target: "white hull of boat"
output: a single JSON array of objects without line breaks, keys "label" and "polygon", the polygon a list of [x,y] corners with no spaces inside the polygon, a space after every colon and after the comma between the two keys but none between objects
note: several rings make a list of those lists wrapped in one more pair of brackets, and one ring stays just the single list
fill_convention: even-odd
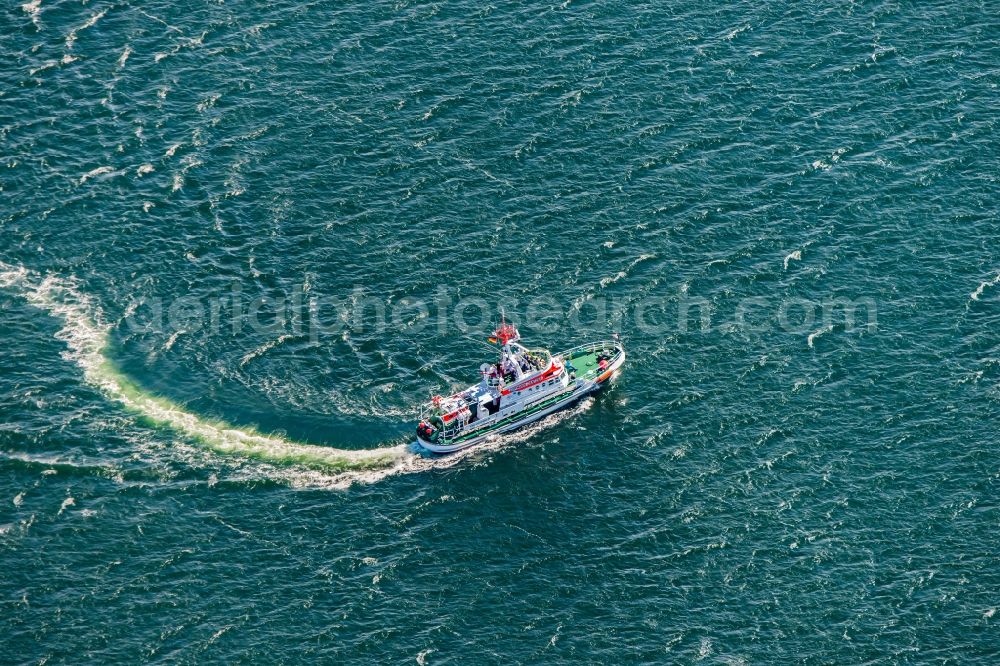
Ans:
[{"label": "white hull of boat", "polygon": [[593,381],[580,382],[577,388],[564,398],[549,406],[503,426],[495,428],[484,428],[484,434],[450,444],[436,444],[427,441],[418,436],[417,443],[426,450],[439,454],[452,453],[471,447],[499,434],[510,432],[530,424],[567,407],[586,396],[598,390],[618,376],[625,359],[625,355],[623,351],[600,377]]}]

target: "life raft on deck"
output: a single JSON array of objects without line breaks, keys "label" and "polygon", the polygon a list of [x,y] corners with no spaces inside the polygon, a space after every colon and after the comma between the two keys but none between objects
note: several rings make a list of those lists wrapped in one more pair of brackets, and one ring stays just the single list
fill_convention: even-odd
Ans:
[{"label": "life raft on deck", "polygon": [[417,436],[422,439],[429,442],[434,442],[439,438],[444,426],[443,420],[438,416],[433,416],[428,419],[419,423],[416,429]]}]

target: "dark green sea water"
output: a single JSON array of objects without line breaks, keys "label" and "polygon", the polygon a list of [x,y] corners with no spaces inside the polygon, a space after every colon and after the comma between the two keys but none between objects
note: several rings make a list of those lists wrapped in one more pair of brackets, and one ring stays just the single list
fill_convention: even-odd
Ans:
[{"label": "dark green sea water", "polygon": [[[0,13],[0,663],[995,664],[1000,660],[1000,458],[996,425],[1000,410],[1000,145],[1000,6],[992,2],[362,2],[8,1]],[[429,458],[409,446],[421,401],[475,380],[490,319],[502,305],[529,342],[557,349],[621,331],[630,359],[616,385],[539,426],[457,457]],[[256,326],[231,316],[235,300],[264,310]]]}]

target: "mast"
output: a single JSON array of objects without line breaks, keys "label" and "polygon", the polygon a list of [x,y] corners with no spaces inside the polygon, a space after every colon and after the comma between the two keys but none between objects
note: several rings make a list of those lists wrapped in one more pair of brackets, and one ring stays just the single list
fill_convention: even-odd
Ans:
[{"label": "mast", "polygon": [[520,378],[522,374],[520,366],[516,359],[511,345],[520,339],[520,334],[515,326],[506,322],[505,315],[501,309],[501,324],[494,332],[494,336],[502,346],[501,358],[500,362],[501,366],[500,370],[502,375],[505,369],[504,365],[509,362],[513,366],[515,377]]}]

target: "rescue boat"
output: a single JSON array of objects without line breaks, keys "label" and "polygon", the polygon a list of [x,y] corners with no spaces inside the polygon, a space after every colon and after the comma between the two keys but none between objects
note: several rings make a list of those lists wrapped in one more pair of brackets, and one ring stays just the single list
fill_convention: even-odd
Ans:
[{"label": "rescue boat", "polygon": [[422,408],[420,421],[416,429],[417,443],[426,450],[441,454],[462,450],[496,435],[512,431],[572,405],[584,397],[600,389],[619,375],[625,360],[625,351],[618,336],[613,339],[589,343],[553,354],[546,349],[532,349],[520,344],[520,335],[515,325],[503,321],[489,340],[499,345],[499,361],[480,365],[480,382],[450,396],[436,396]]}]

